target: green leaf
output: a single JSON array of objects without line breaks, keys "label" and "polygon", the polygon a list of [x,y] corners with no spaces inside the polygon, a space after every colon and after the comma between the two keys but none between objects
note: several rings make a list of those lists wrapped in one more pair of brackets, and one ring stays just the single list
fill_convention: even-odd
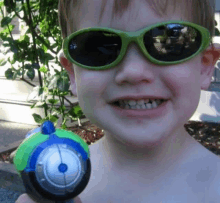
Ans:
[{"label": "green leaf", "polygon": [[220,33],[218,29],[216,27],[215,29],[215,36],[220,36]]},{"label": "green leaf", "polygon": [[2,34],[10,34],[9,30],[10,28],[11,31],[13,29],[13,25],[10,25],[9,23],[9,28],[8,30],[8,27],[7,27],[0,32]]},{"label": "green leaf", "polygon": [[3,66],[8,62],[3,59],[1,59],[0,62],[0,66]]},{"label": "green leaf", "polygon": [[18,53],[18,49],[16,45],[12,44],[11,43],[11,47],[10,50],[15,53]]},{"label": "green leaf", "polygon": [[13,79],[14,71],[10,68],[6,70],[5,73],[5,77],[8,79]]},{"label": "green leaf", "polygon": [[38,96],[42,95],[44,91],[44,88],[42,87],[39,88],[39,92]]},{"label": "green leaf", "polygon": [[42,45],[42,47],[45,53],[46,53],[48,49],[47,48],[45,45]]},{"label": "green leaf", "polygon": [[54,59],[54,56],[50,55],[52,54],[46,53],[45,56],[46,60],[49,60],[47,61],[52,60]]},{"label": "green leaf", "polygon": [[25,50],[29,49],[30,42],[28,41],[30,40],[28,36],[20,36],[22,37],[18,40],[18,44],[21,49],[25,49]]},{"label": "green leaf", "polygon": [[25,35],[24,41],[28,42],[29,44],[30,40],[30,37],[27,35]]},{"label": "green leaf", "polygon": [[33,80],[35,76],[35,72],[34,69],[29,69],[27,72],[27,76],[32,80]]},{"label": "green leaf", "polygon": [[67,128],[66,124],[62,124],[62,129],[65,129],[63,130],[67,129]]},{"label": "green leaf", "polygon": [[78,105],[74,107],[74,111],[77,116],[80,117],[84,114],[83,113],[80,106]]},{"label": "green leaf", "polygon": [[54,123],[58,121],[59,117],[55,115],[53,115],[50,117],[50,121]]},{"label": "green leaf", "polygon": [[69,94],[69,92],[60,92],[60,96],[65,96]]},{"label": "green leaf", "polygon": [[40,48],[40,49],[37,50],[37,55],[39,56],[40,60],[41,63],[44,64],[45,64],[45,54],[44,50]]},{"label": "green leaf", "polygon": [[39,70],[40,68],[39,64],[37,63],[33,63],[32,66],[33,68]]},{"label": "green leaf", "polygon": [[47,73],[48,71],[48,69],[44,66],[42,66],[39,70],[44,73]]},{"label": "green leaf", "polygon": [[58,106],[60,107],[56,108],[56,111],[60,114],[65,110],[65,106]]},{"label": "green leaf", "polygon": [[73,107],[69,110],[68,114],[69,113],[70,114],[72,118],[81,118],[83,115],[83,113],[80,106],[78,105]]},{"label": "green leaf", "polygon": [[49,99],[48,102],[52,104],[57,104],[59,101],[60,100],[54,99]]},{"label": "green leaf", "polygon": [[36,114],[32,114],[32,116],[33,116],[36,123],[41,123],[42,117],[40,115]]},{"label": "green leaf", "polygon": [[21,76],[22,74],[22,70],[21,67],[18,71],[17,69],[17,75]]},{"label": "green leaf", "polygon": [[30,64],[26,64],[23,66],[25,67],[23,68],[28,70],[32,68],[32,65]]},{"label": "green leaf", "polygon": [[31,106],[31,108],[32,110],[35,106],[37,102],[35,103]]},{"label": "green leaf", "polygon": [[46,112],[49,108],[46,102],[45,101],[42,107],[45,109]]},{"label": "green leaf", "polygon": [[12,19],[13,18],[8,17],[4,17],[1,22],[1,27],[7,26],[7,25],[11,23]]}]

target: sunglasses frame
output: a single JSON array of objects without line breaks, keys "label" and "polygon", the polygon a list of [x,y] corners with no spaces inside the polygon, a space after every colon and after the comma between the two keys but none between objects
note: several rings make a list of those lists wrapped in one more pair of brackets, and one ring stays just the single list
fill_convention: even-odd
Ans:
[{"label": "sunglasses frame", "polygon": [[[75,64],[80,67],[92,70],[102,70],[109,69],[113,67],[114,67],[121,62],[126,53],[128,45],[132,42],[135,42],[139,47],[142,51],[146,58],[150,60],[152,63],[160,65],[170,65],[183,63],[193,58],[202,52],[207,49],[211,42],[211,36],[209,30],[199,25],[186,21],[166,21],[168,22],[163,22],[152,25],[135,32],[125,32],[123,31],[110,28],[100,27],[95,27],[82,29],[75,32],[70,35],[63,40],[63,50],[64,54],[69,61]],[[191,56],[185,59],[173,62],[166,62],[160,61],[154,58],[150,55],[145,47],[144,42],[144,36],[146,32],[152,29],[162,25],[166,25],[169,24],[180,24],[190,26],[196,29],[200,32],[202,38],[202,42],[200,47],[198,51]],[[112,32],[120,36],[122,43],[122,45],[120,53],[116,60],[111,63],[104,66],[94,67],[84,65],[77,62],[73,59],[69,53],[69,48],[68,50],[70,40],[74,37],[82,33],[90,32],[91,31],[103,31]]]}]

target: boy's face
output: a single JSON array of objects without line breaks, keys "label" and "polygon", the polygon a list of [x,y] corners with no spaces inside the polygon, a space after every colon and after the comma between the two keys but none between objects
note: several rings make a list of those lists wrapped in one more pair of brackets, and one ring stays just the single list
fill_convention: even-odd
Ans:
[{"label": "boy's face", "polygon": [[[116,67],[106,70],[101,71],[89,70],[73,65],[74,69],[66,67],[70,75],[73,93],[78,97],[80,106],[88,119],[102,129],[109,133],[116,139],[128,144],[145,145],[157,144],[174,132],[178,133],[179,129],[184,130],[183,126],[194,113],[198,105],[200,98],[200,89],[208,89],[213,74],[214,66],[208,66],[203,63],[202,54],[185,63],[168,66],[161,66],[151,63],[144,56],[136,44],[130,44],[124,58]],[[111,0],[107,3],[101,23],[98,25],[98,19],[101,9],[101,1],[97,0],[90,0],[88,4],[85,0],[80,11],[78,29],[97,26],[104,27],[108,27],[125,31],[136,31],[153,24],[165,21],[174,20],[190,20],[181,15],[183,9],[177,7],[176,13],[173,13],[171,8],[170,16],[161,18],[143,1],[132,1],[131,7],[123,14],[122,18],[113,19],[111,24],[111,19],[112,5]],[[164,98],[169,99],[164,112],[160,115],[153,118],[149,117],[142,118],[138,117],[129,118],[125,116],[122,116],[115,112],[109,102],[116,98],[128,95],[153,95]]]}]

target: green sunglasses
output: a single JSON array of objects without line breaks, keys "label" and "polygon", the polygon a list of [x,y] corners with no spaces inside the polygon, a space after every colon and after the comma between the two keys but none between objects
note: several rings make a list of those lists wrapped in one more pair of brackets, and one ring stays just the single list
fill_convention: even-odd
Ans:
[{"label": "green sunglasses", "polygon": [[121,62],[126,53],[128,45],[132,42],[136,42],[136,43],[148,60],[155,64],[162,65],[169,65],[182,63],[188,61],[202,52],[211,44],[211,38],[209,30],[199,25],[190,22],[182,21],[169,21],[156,24],[150,26],[135,32],[126,32],[119,30],[109,28],[97,27],[82,29],[71,34],[71,35],[64,39],[63,44],[63,50],[66,57],[69,61],[83,68],[94,70],[102,70],[114,67]]}]

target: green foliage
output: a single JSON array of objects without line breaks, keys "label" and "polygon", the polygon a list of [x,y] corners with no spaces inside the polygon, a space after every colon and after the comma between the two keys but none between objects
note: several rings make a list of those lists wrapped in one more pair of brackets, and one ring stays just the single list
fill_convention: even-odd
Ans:
[{"label": "green foliage", "polygon": [[[34,87],[32,94],[35,102],[30,108],[44,108],[45,116],[43,119],[40,115],[32,114],[36,123],[42,124],[45,120],[49,120],[55,123],[56,127],[60,115],[62,115],[62,128],[66,130],[66,122],[69,120],[77,120],[85,117],[78,104],[75,106],[64,96],[71,95],[69,88],[70,84],[69,78],[67,72],[62,67],[58,60],[58,54],[62,47],[61,31],[59,27],[58,18],[58,0],[5,0],[0,2],[0,12],[2,17],[1,24],[2,30],[0,33],[0,38],[3,42],[3,46],[8,49],[3,53],[13,52],[13,56],[12,61],[10,58],[6,59],[0,59],[0,66],[4,66],[8,61],[12,66],[6,70],[5,77],[10,80],[14,80],[18,78],[30,84]],[[28,28],[23,35],[21,34],[19,39],[14,39],[12,33],[15,26],[11,24],[14,17],[17,17],[26,24]],[[55,70],[55,74],[51,75],[50,71],[53,66],[48,63],[52,61],[61,67],[61,71]],[[36,87],[31,82],[36,76],[36,72],[38,72],[38,77],[40,85]],[[64,104],[64,99],[70,104],[71,108],[68,110]],[[4,5],[8,14],[4,17],[3,9]],[[17,61],[20,65],[18,69],[13,66]],[[25,80],[24,76],[28,77],[30,81]],[[44,75],[42,80],[42,74]]]},{"label": "green foliage", "polygon": [[217,24],[217,21],[215,19],[215,36],[220,36],[220,33],[217,27],[216,28]]}]

